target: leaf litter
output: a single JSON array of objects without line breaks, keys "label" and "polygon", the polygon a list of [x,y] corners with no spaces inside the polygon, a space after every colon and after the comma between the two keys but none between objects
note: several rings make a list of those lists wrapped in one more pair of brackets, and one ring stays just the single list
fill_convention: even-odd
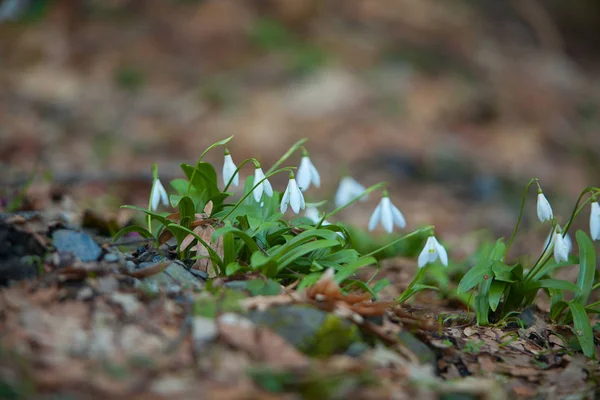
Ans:
[{"label": "leaf litter", "polygon": [[[424,302],[426,308],[375,300],[366,292],[346,292],[335,280],[332,271],[326,271],[312,287],[298,290],[295,283],[272,295],[252,295],[246,290],[231,289],[236,281],[267,280],[259,274],[214,280],[214,289],[207,291],[203,277],[190,275],[199,285],[188,286],[169,275],[176,285],[151,287],[143,282],[166,275],[168,268],[200,269],[197,262],[189,266],[180,265],[147,245],[125,254],[98,241],[104,255],[86,263],[74,258],[61,261],[56,250],[41,258],[37,279],[17,281],[0,290],[0,324],[3,334],[0,340],[0,376],[4,385],[20,395],[55,393],[114,397],[139,396],[185,398],[201,392],[204,398],[285,398],[290,393],[318,393],[325,398],[340,398],[351,393],[354,398],[431,397],[453,394],[492,399],[591,393],[594,389],[591,377],[598,376],[598,365],[569,350],[570,332],[547,322],[544,313],[533,309],[532,325],[478,327],[464,310],[455,310],[451,319],[447,309],[435,308],[436,303]],[[278,329],[250,319],[252,315],[291,306],[308,307],[356,327],[357,337],[352,329],[336,331],[353,336],[345,349],[317,355],[298,347]],[[50,233],[61,225],[14,217],[8,224],[44,247],[52,243]],[[209,241],[214,229],[203,215],[197,215],[195,232]],[[310,333],[324,340],[325,321],[320,331]],[[222,252],[222,245],[213,242],[213,250]]]}]

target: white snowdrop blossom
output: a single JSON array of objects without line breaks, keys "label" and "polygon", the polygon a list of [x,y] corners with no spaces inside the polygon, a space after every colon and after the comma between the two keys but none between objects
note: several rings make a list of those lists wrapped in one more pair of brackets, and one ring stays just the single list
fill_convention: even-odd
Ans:
[{"label": "white snowdrop blossom", "polygon": [[[264,192],[267,196],[271,197],[273,194],[273,190],[270,183],[267,178],[255,188],[253,194],[255,201],[259,202]],[[255,168],[254,181],[254,185],[255,185],[266,177],[261,167]]]},{"label": "white snowdrop blossom", "polygon": [[551,205],[542,192],[538,192],[537,203],[537,214],[540,221],[544,222],[553,218],[553,213]]},{"label": "white snowdrop blossom", "polygon": [[386,192],[370,218],[368,225],[369,231],[373,231],[380,222],[384,229],[390,234],[393,230],[394,224],[402,228],[406,227],[406,222],[404,217],[400,211],[391,202]]},{"label": "white snowdrop blossom", "polygon": [[437,240],[434,235],[428,237],[425,245],[418,258],[418,267],[423,268],[426,264],[435,262],[439,258],[442,264],[447,267],[448,265],[448,258],[447,253],[445,249]]},{"label": "white snowdrop blossom", "polygon": [[317,170],[312,163],[309,157],[305,154],[302,158],[299,166],[297,172],[297,182],[299,187],[302,191],[306,191],[310,187],[311,183],[316,187],[320,187],[320,176]]},{"label": "white snowdrop blossom", "polygon": [[[314,223],[318,223],[321,219],[321,218],[318,211],[316,207],[312,206],[307,206],[309,207],[306,207],[304,215]],[[324,220],[322,224],[323,226],[330,225],[332,224],[328,221]]]},{"label": "white snowdrop blossom", "polygon": [[[335,203],[336,207],[340,207],[346,204],[356,197],[365,192],[366,188],[350,176],[345,176],[341,181],[335,196]],[[365,195],[361,198],[361,201],[366,201],[369,196]]]},{"label": "white snowdrop blossom", "polygon": [[285,213],[289,204],[293,211],[297,214],[299,213],[300,209],[305,209],[305,203],[303,195],[292,172],[289,180],[288,185],[283,195],[281,203],[280,208],[281,213]]},{"label": "white snowdrop blossom", "polygon": [[560,227],[557,227],[555,231],[553,236],[554,248],[554,257],[557,263],[568,260],[568,256],[571,249],[572,245],[571,241],[568,235],[563,236]]},{"label": "white snowdrop blossom", "polygon": [[237,187],[239,184],[239,175],[236,171],[237,167],[233,161],[230,152],[227,150],[225,150],[224,161],[222,173],[224,185],[227,185],[233,175],[232,185]]},{"label": "white snowdrop blossom", "polygon": [[590,225],[590,235],[593,240],[600,240],[600,206],[597,201],[591,202]]},{"label": "white snowdrop blossom", "polygon": [[156,211],[161,202],[164,206],[169,206],[168,195],[164,187],[159,179],[155,179],[150,196],[150,202],[152,211]]}]

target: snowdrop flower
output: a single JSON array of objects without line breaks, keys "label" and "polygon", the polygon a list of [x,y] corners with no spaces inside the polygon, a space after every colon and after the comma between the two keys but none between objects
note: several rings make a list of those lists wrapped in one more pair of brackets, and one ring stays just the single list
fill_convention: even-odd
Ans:
[{"label": "snowdrop flower", "polygon": [[169,206],[168,195],[164,187],[157,177],[154,182],[151,192],[150,198],[150,202],[152,211],[156,211],[160,202],[165,206]]},{"label": "snowdrop flower", "polygon": [[[346,204],[356,197],[365,192],[366,188],[360,184],[350,176],[345,176],[340,182],[340,184],[335,196],[335,203],[336,207],[340,207]],[[367,200],[367,194],[361,198],[361,202]]]},{"label": "snowdrop flower", "polygon": [[571,241],[568,235],[563,236],[560,227],[557,226],[554,232],[553,238],[554,250],[554,257],[557,263],[568,260],[568,256],[571,249],[572,245]]},{"label": "snowdrop flower", "polygon": [[[259,202],[262,196],[263,192],[270,197],[274,194],[270,182],[266,179],[254,189],[253,195],[255,200]],[[254,186],[259,182],[265,178],[264,172],[260,166],[255,168],[254,181]]]},{"label": "snowdrop flower", "polygon": [[299,166],[297,172],[297,181],[299,188],[303,191],[307,190],[310,187],[311,183],[316,187],[320,187],[320,176],[317,170],[312,163],[306,152],[304,152]]},{"label": "snowdrop flower", "polygon": [[553,217],[553,212],[550,204],[542,192],[539,189],[537,200],[537,213],[538,217],[541,222],[545,222],[547,220],[551,220]]},{"label": "snowdrop flower", "polygon": [[418,258],[418,267],[423,268],[426,264],[435,262],[439,258],[442,264],[447,267],[448,265],[448,258],[447,253],[445,249],[437,240],[434,235],[428,237],[425,245]]},{"label": "snowdrop flower", "polygon": [[380,222],[384,229],[390,234],[393,230],[394,224],[398,225],[401,229],[406,226],[406,222],[401,212],[391,202],[386,191],[384,191],[382,199],[374,211],[369,221],[368,226],[369,231],[373,231]]},{"label": "snowdrop flower", "polygon": [[590,235],[593,240],[600,240],[600,206],[597,201],[593,201],[591,205],[590,222]]},{"label": "snowdrop flower", "polygon": [[[312,206],[307,206],[309,207],[306,207],[304,215],[314,223],[317,224],[321,219],[321,218],[318,211],[316,207]],[[332,224],[326,220],[324,220],[322,225],[324,226]]]},{"label": "snowdrop flower", "polygon": [[235,172],[237,168],[231,157],[229,150],[225,149],[224,157],[224,161],[222,173],[224,184],[226,186],[233,176],[232,185],[237,187],[239,184],[239,174]]},{"label": "snowdrop flower", "polygon": [[294,173],[290,173],[290,178],[286,189],[283,195],[281,203],[280,208],[281,213],[285,213],[289,204],[294,212],[298,214],[300,210],[305,208],[305,203],[303,195],[294,177]]}]

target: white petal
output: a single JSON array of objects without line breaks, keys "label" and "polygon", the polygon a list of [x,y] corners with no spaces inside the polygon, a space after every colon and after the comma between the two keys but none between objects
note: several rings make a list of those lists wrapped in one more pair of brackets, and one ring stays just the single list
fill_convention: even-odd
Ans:
[{"label": "white petal", "polygon": [[371,231],[375,229],[379,222],[381,218],[381,207],[382,209],[381,202],[380,202],[374,211],[370,218],[368,225],[368,230]]},{"label": "white petal", "polygon": [[306,206],[304,197],[302,193],[298,187],[298,191],[300,200],[300,207],[301,209],[305,209]]},{"label": "white petal", "polygon": [[591,203],[590,226],[590,233],[592,240],[600,240],[600,205],[596,202]]},{"label": "white petal", "polygon": [[[341,179],[335,198],[335,203],[337,207],[343,206],[349,202],[357,196],[364,192],[366,189],[351,177],[347,176]],[[364,201],[369,197],[366,195],[361,198],[361,201]]]},{"label": "white petal", "polygon": [[153,186],[151,194],[151,210],[156,211],[160,202],[165,206],[169,205],[167,193],[159,179],[156,179]]},{"label": "white petal", "polygon": [[273,190],[271,185],[268,179],[263,182],[264,192],[268,197],[272,197],[273,195]]},{"label": "white petal", "polygon": [[568,260],[568,245],[567,243],[560,233],[556,233],[556,237],[554,246],[554,257],[557,263]]},{"label": "white petal", "polygon": [[155,181],[151,193],[151,202],[151,210],[156,211],[158,207],[160,199],[158,198],[160,197],[158,193],[157,181]]},{"label": "white petal", "polygon": [[429,262],[430,253],[429,255],[429,251],[430,245],[429,247],[430,242],[430,238],[428,238],[425,245],[418,258],[418,266],[419,268],[423,268]]},{"label": "white petal", "polygon": [[[254,199],[258,202],[262,196],[264,188],[264,181],[263,184],[257,185],[259,186],[255,188],[253,193]],[[264,179],[264,174],[261,168],[256,168],[255,171],[254,180],[253,184],[255,185],[263,179]]]},{"label": "white petal", "polygon": [[391,208],[391,203],[389,197],[383,197],[380,204],[382,205],[381,212],[381,221],[384,228],[388,233],[392,233],[393,229],[393,216]]},{"label": "white petal", "polygon": [[302,191],[309,189],[310,184],[311,180],[311,173],[310,169],[311,165],[310,159],[306,156],[303,156],[297,171],[296,177],[298,185]]},{"label": "white petal", "polygon": [[448,265],[448,257],[446,249],[439,243],[435,237],[433,237],[433,239],[436,249],[436,251],[440,259],[440,261],[443,265],[447,267]]},{"label": "white petal", "polygon": [[320,220],[318,211],[316,207],[311,206],[306,208],[304,215],[314,223],[318,223]]},{"label": "white petal", "polygon": [[320,187],[320,175],[318,171],[311,161],[310,167],[311,177],[311,179],[313,183],[316,187]]},{"label": "white petal", "polygon": [[537,213],[538,217],[541,222],[552,219],[553,215],[552,209],[550,204],[546,198],[543,193],[538,193],[537,204]]},{"label": "white petal", "polygon": [[[232,177],[235,172],[237,167],[234,163],[230,154],[224,156],[223,174],[222,172],[223,177],[224,185],[226,185]],[[236,173],[232,181],[233,186],[238,186],[239,182],[239,174]]]},{"label": "white petal", "polygon": [[299,213],[301,205],[301,197],[302,195],[295,179],[290,179],[288,186],[289,194],[290,192],[289,199],[290,205],[292,209],[296,214]]},{"label": "white petal", "polygon": [[290,181],[282,197],[280,208],[281,213],[285,213],[287,209],[288,204],[290,201]]},{"label": "white petal", "polygon": [[391,203],[391,208],[395,224],[399,226],[400,228],[404,228],[406,227],[406,223],[405,219],[403,215],[397,207],[392,204]]}]

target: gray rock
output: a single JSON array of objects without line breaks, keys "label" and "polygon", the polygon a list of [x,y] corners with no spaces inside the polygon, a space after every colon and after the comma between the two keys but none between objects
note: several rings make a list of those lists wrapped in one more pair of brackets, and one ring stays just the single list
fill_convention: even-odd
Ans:
[{"label": "gray rock", "polygon": [[66,229],[59,229],[53,233],[53,245],[59,253],[71,253],[84,262],[94,261],[98,259],[102,251],[101,249],[91,236],[85,233]]},{"label": "gray rock", "polygon": [[118,254],[112,253],[108,253],[104,255],[103,260],[106,262],[110,263],[114,263],[118,262],[120,258]]},{"label": "gray rock", "polygon": [[407,331],[400,331],[397,335],[398,342],[407,348],[414,353],[422,364],[430,364],[436,367],[436,354],[433,350],[411,333]]},{"label": "gray rock", "polygon": [[248,319],[258,325],[268,327],[284,338],[299,350],[309,355],[322,357],[346,351],[352,343],[360,342],[361,338],[357,326],[345,319],[309,306],[301,305],[285,305],[287,306],[272,307],[263,311],[253,310],[248,315]]},{"label": "gray rock", "polygon": [[[136,282],[136,286],[141,286],[152,292],[164,291],[168,293],[177,293],[182,290],[191,289],[202,289],[205,285],[200,281],[184,267],[179,262],[175,261],[168,265],[163,272],[158,274],[141,279]],[[144,265],[145,263],[141,263],[138,269],[155,265],[154,263],[150,263],[150,265]]]},{"label": "gray rock", "polygon": [[130,272],[134,271],[137,267],[137,266],[134,261],[128,260],[127,260],[125,264],[125,266],[126,270]]}]

